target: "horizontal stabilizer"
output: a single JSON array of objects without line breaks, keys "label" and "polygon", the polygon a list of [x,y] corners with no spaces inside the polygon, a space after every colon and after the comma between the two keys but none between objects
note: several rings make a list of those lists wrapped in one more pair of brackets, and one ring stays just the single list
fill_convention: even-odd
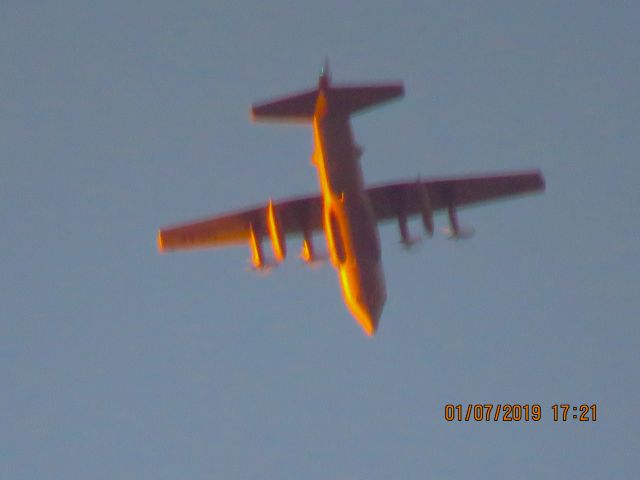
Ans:
[{"label": "horizontal stabilizer", "polygon": [[313,117],[318,93],[316,89],[299,93],[284,97],[271,101],[252,106],[252,118],[257,121],[267,120],[278,121],[301,122],[310,122]]},{"label": "horizontal stabilizer", "polygon": [[331,90],[330,98],[338,108],[345,110],[350,114],[358,112],[404,95],[404,87],[400,82],[398,84],[389,84],[339,87]]},{"label": "horizontal stabilizer", "polygon": [[319,92],[324,91],[330,112],[350,115],[403,95],[405,90],[400,82],[391,84],[380,84],[358,85],[330,87],[325,90],[316,89],[302,92],[270,101],[254,105],[251,112],[254,120],[259,121],[281,121],[310,123],[313,119],[316,109]]}]

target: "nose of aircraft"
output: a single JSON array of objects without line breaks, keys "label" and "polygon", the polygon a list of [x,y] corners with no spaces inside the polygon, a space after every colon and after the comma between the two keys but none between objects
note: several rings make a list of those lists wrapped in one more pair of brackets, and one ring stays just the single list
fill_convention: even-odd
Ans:
[{"label": "nose of aircraft", "polygon": [[359,323],[367,335],[373,336],[377,329],[379,321],[386,299],[386,294],[383,283],[376,276],[375,281],[369,283],[368,288],[362,289],[359,301],[359,313],[356,317]]},{"label": "nose of aircraft", "polygon": [[361,313],[357,319],[363,329],[368,336],[373,336],[376,332],[383,307],[385,301],[380,301],[380,298],[372,299],[361,305]]},{"label": "nose of aircraft", "polygon": [[383,276],[380,267],[375,268],[365,269],[353,268],[355,269],[341,268],[340,273],[341,283],[345,302],[357,322],[368,336],[373,336],[377,330],[378,324],[386,298],[386,294]]},{"label": "nose of aircraft", "polygon": [[346,303],[353,316],[368,336],[373,336],[377,330],[378,324],[386,298],[385,294],[378,289],[368,292],[359,291],[362,295],[355,296],[350,294],[350,290],[345,289],[345,297]]}]

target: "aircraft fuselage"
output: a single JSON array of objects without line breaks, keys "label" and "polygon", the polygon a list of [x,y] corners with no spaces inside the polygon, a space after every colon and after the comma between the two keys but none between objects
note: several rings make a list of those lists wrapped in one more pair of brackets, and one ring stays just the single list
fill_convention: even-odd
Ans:
[{"label": "aircraft fuselage", "polygon": [[377,223],[386,220],[397,219],[402,243],[408,246],[414,242],[409,233],[407,220],[410,215],[421,215],[425,230],[431,236],[434,230],[433,216],[436,211],[448,211],[452,238],[464,238],[466,230],[459,227],[455,208],[544,190],[544,177],[536,170],[399,182],[365,188],[360,161],[362,151],[354,141],[349,119],[352,114],[357,114],[372,107],[403,96],[404,88],[401,82],[331,85],[327,64],[324,64],[317,87],[252,105],[252,118],[257,121],[281,121],[312,124],[314,136],[313,163],[317,167],[321,193],[286,199],[183,224],[163,228],[158,233],[157,242],[160,251],[182,250],[239,244],[248,244],[251,249],[251,263],[255,270],[269,269],[263,253],[262,241],[268,234],[276,263],[286,258],[286,235],[303,235],[301,257],[305,262],[312,263],[317,259],[313,246],[313,233],[323,230],[332,262],[337,271],[345,303],[367,335],[375,334],[386,298]]},{"label": "aircraft fuselage", "polygon": [[365,189],[360,163],[361,149],[354,143],[349,118],[349,112],[341,111],[338,105],[332,106],[331,88],[322,88],[319,93],[313,120],[314,144],[313,163],[317,166],[323,203],[324,229],[332,262],[337,270],[345,303],[368,336],[374,334],[386,299],[385,281],[381,263],[380,244],[374,213]]}]

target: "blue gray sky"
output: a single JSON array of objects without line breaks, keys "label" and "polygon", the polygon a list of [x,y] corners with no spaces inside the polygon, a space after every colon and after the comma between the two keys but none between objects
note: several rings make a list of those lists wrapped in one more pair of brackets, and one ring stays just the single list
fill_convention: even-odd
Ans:
[{"label": "blue gray sky", "polygon": [[[638,453],[640,265],[639,239],[640,57],[637,2],[406,1],[400,2],[53,1],[23,2],[4,0],[0,6],[0,342],[0,477],[9,479],[84,478],[106,479],[235,478],[383,479],[398,478],[638,478]],[[294,194],[317,191],[309,128],[250,124],[249,104],[313,85],[328,54],[335,82],[403,79],[405,99],[353,119],[356,138],[365,148],[362,164],[367,182],[537,167],[548,180],[545,195],[461,211],[461,221],[477,229],[472,241],[452,242],[439,235],[408,254],[400,246],[394,224],[380,228],[388,296],[377,337],[366,338],[344,308],[334,271],[327,266],[312,271],[293,258],[299,244],[290,240],[291,259],[266,278],[246,271],[248,248],[158,256],[154,243],[157,227]],[[445,422],[445,404],[489,403],[541,404],[541,422]],[[598,404],[597,422],[553,422],[551,404]]]}]

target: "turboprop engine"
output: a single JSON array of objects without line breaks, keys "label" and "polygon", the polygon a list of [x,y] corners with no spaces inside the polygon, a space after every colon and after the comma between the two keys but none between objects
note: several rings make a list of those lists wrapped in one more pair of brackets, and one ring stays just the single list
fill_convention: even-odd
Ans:
[{"label": "turboprop engine", "polygon": [[418,177],[414,191],[406,190],[397,207],[397,213],[398,225],[402,244],[408,248],[412,246],[421,239],[411,236],[409,230],[407,221],[408,217],[408,213],[414,213],[417,206],[421,215],[424,228],[427,234],[431,237],[434,231],[433,212],[428,190]]},{"label": "turboprop engine", "polygon": [[311,265],[316,265],[328,259],[326,255],[318,255],[314,247],[312,231],[308,229],[303,231],[303,237],[302,246],[301,250],[300,257],[306,264]]},{"label": "turboprop engine", "polygon": [[253,223],[250,227],[250,234],[249,243],[251,251],[251,265],[254,270],[259,271],[264,271],[267,267],[265,263],[264,252],[262,246],[262,241],[264,235],[262,229],[254,227]]},{"label": "turboprop engine", "polygon": [[450,238],[455,239],[466,239],[472,237],[474,233],[474,229],[471,227],[461,227],[458,220],[456,207],[454,203],[450,202],[448,206],[448,215],[450,226],[449,228],[445,228],[444,231]]},{"label": "turboprop engine", "polygon": [[286,257],[286,242],[285,233],[283,232],[279,216],[276,208],[270,199],[267,209],[267,225],[275,260],[279,262],[283,261]]},{"label": "turboprop engine", "polygon": [[[251,265],[253,270],[260,271],[268,271],[286,258],[286,243],[285,234],[282,228],[277,209],[270,199],[265,214],[264,222],[260,222],[250,225],[250,236],[249,241],[251,252]],[[266,232],[269,236],[273,252],[274,260],[270,261],[266,260],[262,244]]]},{"label": "turboprop engine", "polygon": [[402,209],[398,212],[398,226],[401,238],[400,242],[406,249],[411,247],[420,241],[420,237],[414,237],[410,235],[408,225],[406,210]]},{"label": "turboprop engine", "polygon": [[419,202],[423,224],[425,230],[430,237],[433,236],[434,228],[433,211],[430,199],[429,193],[425,185],[418,178],[418,187],[417,189],[419,197]]}]

